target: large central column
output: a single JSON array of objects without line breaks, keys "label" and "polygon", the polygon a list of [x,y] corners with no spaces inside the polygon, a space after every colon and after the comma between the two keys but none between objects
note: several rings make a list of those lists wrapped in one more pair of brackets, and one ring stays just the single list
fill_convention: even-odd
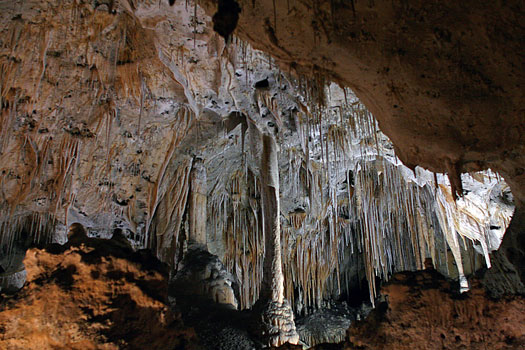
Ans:
[{"label": "large central column", "polygon": [[263,278],[260,295],[260,300],[263,304],[262,321],[262,331],[264,339],[269,346],[279,346],[287,342],[297,345],[299,338],[295,326],[293,312],[289,304],[284,298],[284,281],[281,258],[280,231],[280,212],[278,158],[277,156],[278,148],[274,137],[264,133],[261,167],[262,201],[263,205],[265,248],[265,253]]},{"label": "large central column", "polygon": [[261,292],[261,297],[277,302],[282,303],[284,298],[284,284],[282,268],[280,242],[280,215],[279,180],[278,166],[277,147],[275,140],[272,136],[265,134],[263,137],[263,149],[261,163],[261,175],[264,225],[265,247],[264,271]]},{"label": "large central column", "polygon": [[207,196],[206,179],[207,181],[206,169],[201,158],[196,158],[193,163],[193,167],[190,176],[189,210],[189,228],[188,241],[189,245],[199,245],[206,249],[207,245],[206,231],[207,213]]}]

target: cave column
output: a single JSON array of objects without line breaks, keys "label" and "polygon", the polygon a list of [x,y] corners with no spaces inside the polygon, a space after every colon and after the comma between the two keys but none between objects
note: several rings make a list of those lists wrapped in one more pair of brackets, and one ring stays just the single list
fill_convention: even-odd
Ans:
[{"label": "cave column", "polygon": [[297,345],[299,338],[295,326],[293,312],[290,305],[284,297],[284,280],[282,268],[280,236],[280,205],[279,192],[278,149],[274,136],[263,134],[263,146],[261,162],[261,177],[265,248],[263,278],[260,295],[260,301],[263,305],[262,318],[262,336],[269,346],[279,346],[287,342]]},{"label": "cave column", "polygon": [[193,167],[190,176],[189,212],[189,224],[188,245],[200,246],[206,249],[207,245],[206,226],[207,220],[207,175],[205,166],[202,158],[196,158],[193,163]]}]

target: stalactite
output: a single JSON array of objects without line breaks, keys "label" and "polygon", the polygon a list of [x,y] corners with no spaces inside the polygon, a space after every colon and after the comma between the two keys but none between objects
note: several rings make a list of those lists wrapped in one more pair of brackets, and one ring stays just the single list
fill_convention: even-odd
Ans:
[{"label": "stalactite", "polygon": [[242,171],[238,170],[230,174],[228,184],[215,186],[211,193],[210,204],[212,223],[216,233],[220,232],[225,242],[226,251],[225,258],[225,265],[236,276],[240,283],[241,291],[240,305],[242,309],[251,307],[257,300],[259,296],[260,285],[262,280],[262,271],[264,255],[264,239],[262,235],[262,225],[260,205],[257,199],[260,195],[260,186],[255,175],[249,170],[246,177]]},{"label": "stalactite", "polygon": [[161,260],[166,262],[172,266],[176,266],[177,258],[176,253],[179,241],[179,234],[188,196],[189,186],[189,177],[191,169],[191,160],[185,160],[177,169],[173,177],[169,178],[168,186],[163,195],[159,198],[158,207],[153,217],[153,221],[154,227],[152,231],[155,235],[156,247],[155,247],[157,254]]},{"label": "stalactite", "polygon": [[206,247],[207,245],[206,229],[207,217],[207,206],[206,171],[201,158],[196,158],[193,162],[190,178],[189,211],[189,233],[188,240],[189,244],[194,244]]},{"label": "stalactite", "polygon": [[2,221],[0,221],[0,266],[6,274],[17,272],[20,267],[16,265],[17,263],[15,255],[20,255],[21,250],[25,250],[34,244],[46,244],[52,241],[57,222],[56,218],[52,214],[46,213],[33,212],[26,215],[2,215]]},{"label": "stalactite", "polygon": [[72,201],[74,194],[71,188],[73,174],[76,169],[79,156],[79,140],[65,135],[59,149],[59,155],[57,165],[57,172],[54,176],[55,181],[53,185],[54,189],[55,201],[54,216],[57,216],[57,211],[65,205],[67,207]]},{"label": "stalactite", "polygon": [[[190,165],[186,162],[186,166],[182,165],[178,168],[183,172],[176,177],[171,177],[166,172],[167,168],[173,160],[174,154],[177,147],[186,135],[195,118],[193,113],[190,109],[182,108],[178,113],[180,117],[174,126],[172,139],[165,158],[159,171],[157,179],[150,188],[148,214],[149,214],[144,237],[145,245],[152,247],[155,245],[160,244],[157,248],[157,252],[160,254],[159,250],[162,245],[162,250],[166,250],[176,249],[171,245],[172,239],[177,241],[180,222],[185,205],[188,183],[189,169]],[[179,223],[178,227],[173,228],[174,232],[166,236],[166,239],[162,239],[154,244],[152,240],[154,237],[150,235],[151,227],[159,206],[163,198],[164,194],[170,192],[169,191],[179,193],[170,199],[178,198],[178,215],[176,218]],[[174,259],[173,253],[163,253],[162,254],[166,259]],[[164,236],[165,229],[157,229],[157,236]],[[163,222],[163,225],[169,225],[171,222]],[[171,214],[165,217],[171,219]],[[159,214],[165,216],[167,212]],[[171,185],[165,185],[171,181]],[[173,207],[169,211],[173,213]],[[165,254],[171,255],[169,256],[164,256]],[[160,243],[162,241],[166,243]]]}]

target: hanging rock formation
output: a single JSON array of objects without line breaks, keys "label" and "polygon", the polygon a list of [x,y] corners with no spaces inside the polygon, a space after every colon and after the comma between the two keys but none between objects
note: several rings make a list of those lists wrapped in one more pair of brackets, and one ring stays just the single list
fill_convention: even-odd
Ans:
[{"label": "hanging rock formation", "polygon": [[[421,0],[394,2],[384,0],[366,1],[313,1],[309,3],[299,1],[237,0],[241,10],[236,35],[249,42],[256,48],[271,53],[282,66],[308,74],[319,72],[331,79],[351,88],[378,120],[381,130],[392,139],[399,157],[409,168],[418,165],[437,172],[449,172],[455,167],[461,172],[478,171],[489,167],[503,173],[516,195],[521,201],[525,200],[524,145],[522,94],[524,77],[523,62],[520,51],[523,28],[519,25],[525,10],[521,1],[493,2],[484,5],[476,1],[457,2],[453,1],[430,2]],[[215,1],[203,1],[212,14]]]},{"label": "hanging rock formation", "polygon": [[[521,50],[524,29],[520,24],[525,12],[522,1],[494,2],[485,5],[475,1],[460,2],[452,1],[431,2],[420,0],[403,2],[381,1],[314,1],[310,3],[298,1],[238,0],[241,11],[235,33],[258,49],[271,53],[283,70],[293,70],[312,77],[319,74],[351,88],[378,120],[380,129],[392,139],[398,157],[411,169],[417,165],[436,172],[448,173],[454,193],[462,188],[459,174],[489,168],[501,173],[511,187],[520,212],[525,200],[525,123],[523,105],[523,84],[525,80]],[[513,231],[508,239],[518,244],[508,251],[507,257],[518,270],[521,280],[525,281],[525,246],[519,232]],[[213,13],[216,1],[208,0],[202,2],[208,13]]]},{"label": "hanging rock formation", "polygon": [[262,200],[264,224],[265,250],[262,285],[259,297],[262,304],[262,334],[268,344],[275,347],[281,346],[286,343],[297,344],[299,339],[295,326],[293,312],[289,303],[284,297],[284,280],[281,253],[280,210],[279,186],[278,149],[274,136],[270,134],[262,134],[261,174]]},{"label": "hanging rock formation", "polygon": [[468,278],[484,268],[483,284],[496,296],[524,292],[524,138],[521,49],[523,6],[520,2],[386,1],[188,1],[126,0],[112,1],[54,0],[0,1],[0,276],[3,288],[18,289],[23,283],[25,249],[37,244],[68,241],[67,231],[75,232],[69,243],[93,237],[109,238],[127,254],[144,247],[169,266],[173,293],[185,291],[244,311],[262,304],[269,306],[258,310],[266,323],[267,345],[298,341],[293,319],[327,309],[335,300],[355,298],[356,303],[378,301],[380,286],[398,271],[423,269],[426,259],[465,292]]}]

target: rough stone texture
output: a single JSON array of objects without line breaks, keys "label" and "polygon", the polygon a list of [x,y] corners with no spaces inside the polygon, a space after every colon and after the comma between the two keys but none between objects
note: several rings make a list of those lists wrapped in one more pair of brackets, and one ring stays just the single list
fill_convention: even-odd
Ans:
[{"label": "rough stone texture", "polygon": [[27,284],[16,296],[0,300],[0,348],[14,350],[101,349],[165,349],[169,346],[182,349],[197,349],[194,332],[182,324],[180,316],[170,310],[167,304],[167,281],[165,267],[148,252],[141,251],[134,253],[111,241],[92,239],[85,239],[72,245],[63,246],[53,245],[46,250],[30,249],[24,261],[27,269]]},{"label": "rough stone texture", "polygon": [[501,350],[522,349],[525,345],[525,333],[523,327],[525,320],[525,300],[519,296],[505,298],[498,300],[491,299],[476,281],[471,281],[472,287],[470,291],[459,295],[445,278],[432,270],[428,270],[412,273],[397,273],[390,283],[382,289],[387,299],[373,311],[366,320],[353,324],[348,331],[348,340],[344,347],[346,349],[396,349],[400,350],[409,349],[433,350],[442,349],[487,349]]},{"label": "rough stone texture", "polygon": [[[199,7],[186,6],[185,1],[178,1],[171,7],[164,1],[149,0],[104,2],[47,0],[43,1],[0,1],[0,68],[1,73],[0,170],[3,174],[0,195],[0,221],[8,224],[29,213],[47,214],[63,241],[69,224],[80,221],[91,236],[109,237],[114,228],[120,228],[136,247],[151,247],[160,258],[173,266],[180,258],[178,248],[189,191],[189,174],[194,156],[203,154],[211,175],[207,187],[218,188],[234,171],[255,173],[253,179],[258,181],[259,145],[254,136],[252,156],[244,156],[244,140],[258,129],[277,128],[281,145],[280,165],[289,161],[287,174],[297,174],[283,178],[281,210],[287,215],[302,210],[313,216],[328,215],[323,187],[316,198],[307,198],[306,185],[297,191],[303,161],[314,163],[314,159],[288,158],[301,142],[297,136],[299,120],[305,120],[310,103],[296,86],[278,73],[275,65],[262,54],[254,54],[242,43],[233,41],[229,46],[212,30],[211,17],[207,17]],[[386,20],[393,10],[406,15],[396,4],[382,7],[370,4],[371,8],[363,13],[380,15],[377,20]],[[262,40],[272,33],[278,38],[299,21],[289,20],[290,27],[268,29],[256,40]],[[244,23],[253,3],[243,3],[239,31],[242,37]],[[322,144],[314,140],[310,146],[318,167]],[[307,25],[307,35],[294,37],[292,44],[310,43],[308,33],[315,29]],[[302,2],[291,3],[296,19],[305,8]],[[264,16],[268,2],[256,1],[255,6]],[[282,21],[283,2],[277,2],[276,19]],[[224,255],[225,247],[215,241],[215,253]],[[339,194],[344,193],[344,178],[338,174]],[[320,36],[315,42],[321,51],[327,45]],[[341,3],[333,3],[342,7],[335,17],[349,14]],[[347,57],[344,48],[340,54],[330,55],[331,59]],[[322,20],[326,9],[321,1],[319,11]],[[223,168],[225,155],[233,160]],[[282,51],[271,50],[282,61]],[[349,27],[362,25],[344,21]],[[390,149],[383,153],[393,156]],[[355,4],[358,10],[365,4]],[[234,130],[240,124],[240,133]]]},{"label": "rough stone texture", "polygon": [[190,245],[195,244],[207,247],[207,232],[206,228],[207,218],[207,191],[206,170],[202,159],[196,158],[193,163],[190,175],[190,187],[188,211],[189,219],[189,224],[188,241]]},{"label": "rough stone texture", "polygon": [[[453,197],[463,192],[460,173],[490,168],[502,174],[509,185],[517,202],[525,202],[525,113],[523,106],[524,60],[520,53],[525,30],[520,23],[525,12],[523,1],[513,1],[482,3],[475,1],[435,1],[414,0],[402,2],[382,1],[317,1],[309,2],[297,1],[237,1],[242,9],[235,34],[263,51],[271,52],[283,69],[321,80],[326,77],[352,89],[379,121],[380,128],[393,142],[398,157],[411,169],[418,165],[431,170],[449,174]],[[507,240],[513,244],[503,248],[506,257],[524,282],[525,258],[522,224],[514,223],[515,230]],[[216,1],[204,1],[207,13],[214,13]]]},{"label": "rough stone texture", "polygon": [[[170,255],[165,247],[177,238],[178,228],[165,228],[172,218],[155,214],[171,197],[177,197],[172,189],[185,184],[184,170],[193,151],[208,144],[202,140],[213,140],[207,130],[215,137],[214,121],[220,123],[220,116],[202,113],[202,102],[198,106],[193,93],[218,91],[218,55],[213,42],[215,35],[201,23],[192,25],[189,9],[179,2],[171,9],[166,2],[143,1],[134,5],[128,2],[50,1],[0,1],[0,83],[1,87],[0,168],[2,174],[2,190],[0,208],[4,220],[30,213],[48,213],[57,218],[60,230],[67,232],[68,223],[81,222],[92,235],[109,237],[113,227],[121,227],[137,246],[158,246],[158,256]],[[196,29],[206,41],[188,42]],[[151,231],[156,233],[157,242],[147,240]],[[180,191],[180,206],[184,201],[184,191]],[[203,63],[202,56],[209,58]]]},{"label": "rough stone texture", "polygon": [[261,336],[265,345],[272,347],[279,347],[286,343],[293,344],[299,344],[299,336],[296,330],[294,319],[293,311],[287,300],[283,300],[283,302],[268,301],[263,306],[260,323]]},{"label": "rough stone texture", "polygon": [[[31,229],[36,226],[34,221],[35,217],[23,217],[19,220],[15,220],[16,234],[16,239],[11,245],[7,244],[0,244],[0,292],[7,293],[14,293],[24,286],[27,274],[25,270],[24,261],[27,249],[40,243],[47,240],[51,234],[51,230],[47,228],[42,229],[41,235],[40,239],[32,234]],[[4,230],[0,229],[5,240],[6,233],[4,225]]]},{"label": "rough stone texture", "polygon": [[[246,334],[248,314],[230,308],[220,309],[218,304],[202,305],[193,300],[186,306],[186,317],[194,317],[193,322],[200,322],[204,344],[197,340],[193,332],[181,323],[178,315],[172,313],[166,305],[166,281],[165,267],[144,251],[133,253],[116,238],[112,240],[84,239],[65,246],[52,245],[45,250],[29,249],[25,262],[28,272],[28,283],[19,294],[0,301],[0,328],[2,332],[0,347],[10,349],[166,349],[167,344],[178,349],[200,349],[201,343],[207,349],[238,349],[249,350],[260,346]],[[467,293],[459,294],[453,283],[431,270],[414,273],[397,273],[383,291],[387,299],[366,320],[350,326],[348,344],[317,345],[314,349],[425,349],[490,349],[501,350],[521,349],[525,344],[523,329],[525,306],[524,297],[507,297],[497,300],[490,299],[476,281],[472,281],[472,289]],[[291,309],[287,306],[275,308],[277,313],[287,315]],[[286,344],[278,349],[300,349],[303,347]],[[197,306],[203,308],[195,315],[190,315]],[[283,324],[280,329],[286,329],[287,324]]]},{"label": "rough stone texture", "polygon": [[522,204],[517,206],[510,224],[505,234],[499,250],[493,253],[492,259],[494,267],[483,273],[483,282],[486,286],[488,291],[492,296],[499,297],[505,294],[518,294],[525,295],[525,206]]},{"label": "rough stone texture", "polygon": [[[46,214],[49,222],[57,223],[57,236],[65,237],[69,224],[80,221],[91,235],[108,237],[118,227],[137,247],[150,246],[162,260],[175,267],[181,258],[181,233],[188,233],[184,216],[191,191],[191,169],[196,155],[204,155],[211,174],[208,178],[208,194],[218,190],[213,199],[224,198],[230,174],[259,183],[260,142],[256,131],[272,129],[283,146],[278,165],[288,163],[280,216],[290,218],[286,233],[289,257],[286,277],[288,297],[301,286],[307,303],[319,303],[329,277],[334,286],[343,239],[333,239],[329,249],[320,249],[319,232],[328,231],[328,219],[349,225],[349,213],[329,212],[325,183],[316,192],[304,185],[327,177],[320,169],[326,167],[322,134],[328,135],[328,114],[318,126],[320,138],[309,143],[316,161],[298,153],[300,125],[315,104],[292,83],[262,53],[248,59],[246,45],[233,40],[228,47],[211,29],[211,18],[180,0],[171,8],[166,1],[5,1],[0,1],[0,171],[0,219],[8,228],[29,213]],[[522,182],[523,130],[520,89],[523,78],[520,63],[514,29],[521,8],[509,2],[494,9],[471,2],[350,2],[329,2],[275,1],[275,14],[270,1],[243,1],[238,34],[275,55],[280,63],[308,77],[319,93],[328,77],[353,88],[379,119],[382,127],[394,140],[399,156],[409,165],[421,164],[433,170],[448,171],[455,191],[459,172],[491,167],[504,173],[519,201]],[[246,277],[247,305],[252,305],[261,280],[256,259],[264,247],[246,244],[262,222],[257,190],[244,197],[239,189],[232,200],[233,213],[255,212],[255,219],[247,224],[242,215],[232,216],[234,224],[225,219],[218,239],[229,238],[226,246],[213,241],[217,255],[232,254],[227,268]],[[312,263],[293,270],[295,237],[290,228],[296,225],[306,233],[302,252],[318,252]],[[516,267],[522,264],[521,224],[513,220],[516,234],[509,237],[508,257]],[[389,142],[373,130],[380,141],[358,140],[368,146],[354,150],[380,149],[385,157],[395,158]],[[336,177],[334,204],[355,189],[342,171]],[[432,183],[423,181],[395,162],[395,173],[421,186]],[[376,160],[369,179],[378,180],[387,169]],[[368,280],[374,280],[380,260],[367,261]],[[420,265],[423,255],[410,260],[403,268]],[[244,138],[250,138],[251,155],[244,154]],[[9,230],[2,231],[1,243],[10,242]],[[474,221],[473,225],[486,229],[485,221]],[[307,214],[310,222],[301,227]],[[313,279],[316,287],[305,286]],[[217,210],[207,216],[217,218]]]},{"label": "rough stone texture", "polygon": [[340,343],[345,340],[347,331],[351,324],[356,318],[360,320],[368,315],[364,306],[361,310],[356,310],[348,308],[346,303],[340,304],[333,303],[330,308],[324,308],[313,313],[303,318],[297,318],[296,323],[297,331],[300,336],[301,342],[310,347],[325,343]]},{"label": "rough stone texture", "polygon": [[25,258],[26,251],[28,247],[19,242],[14,248],[14,252],[10,254],[2,253],[0,260],[0,266],[1,270],[0,277],[0,292],[9,293],[15,292],[22,287],[25,282],[26,276],[25,267],[22,260]]},{"label": "rough stone texture", "polygon": [[274,136],[265,134],[262,138],[263,149],[261,159],[261,192],[264,222],[265,255],[264,258],[263,277],[260,296],[264,301],[270,300],[279,304],[283,302],[284,296],[284,278],[283,274],[281,246],[280,203],[279,178],[278,155],[278,147]]},{"label": "rough stone texture", "polygon": [[[521,52],[524,29],[521,23],[524,12],[523,4],[520,0],[483,3],[476,1],[436,1],[414,0],[400,2],[383,0],[367,1],[300,1],[243,0],[237,1],[242,9],[235,34],[251,43],[258,49],[271,53],[283,67],[309,76],[324,75],[352,88],[378,120],[382,130],[392,139],[399,157],[410,167],[417,165],[439,172],[447,172],[453,178],[463,171],[475,171],[489,167],[502,173],[517,198],[525,200],[525,143],[523,99],[524,66]],[[214,14],[216,0],[203,1],[209,14]]]},{"label": "rough stone texture", "polygon": [[237,309],[238,305],[237,297],[238,293],[238,286],[234,278],[224,267],[218,257],[197,246],[194,246],[189,248],[171,285],[171,293],[176,297],[180,295],[187,297],[197,296]]},{"label": "rough stone texture", "polygon": [[511,223],[503,240],[501,246],[502,252],[516,268],[523,285],[525,285],[525,202],[518,202]]},{"label": "rough stone texture", "polygon": [[265,250],[263,277],[259,299],[265,304],[262,311],[262,337],[268,346],[280,346],[286,343],[295,344],[299,343],[299,336],[296,330],[293,311],[289,303],[284,297],[284,281],[281,246],[279,173],[278,160],[278,147],[274,135],[263,133],[262,138],[261,172],[262,202],[263,207]]},{"label": "rough stone texture", "polygon": [[24,265],[20,266],[18,271],[12,272],[6,274],[4,273],[0,278],[0,291],[4,293],[14,293],[21,289],[24,285],[26,281],[27,275]]}]

